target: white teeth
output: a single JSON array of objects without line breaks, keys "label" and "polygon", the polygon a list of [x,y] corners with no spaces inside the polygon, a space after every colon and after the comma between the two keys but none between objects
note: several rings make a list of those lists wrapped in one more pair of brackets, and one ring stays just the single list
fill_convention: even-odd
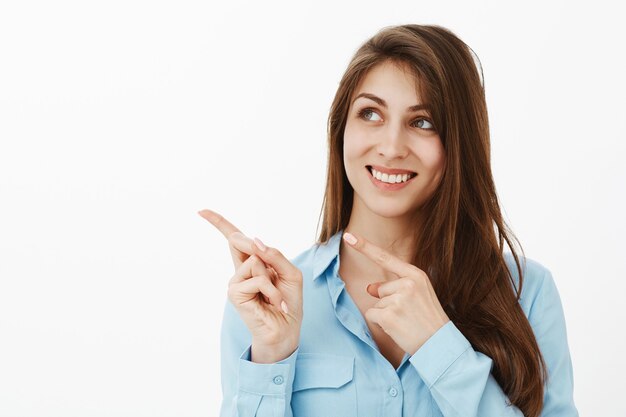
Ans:
[{"label": "white teeth", "polygon": [[371,168],[372,175],[379,180],[383,182],[390,183],[398,183],[405,182],[409,179],[415,176],[415,174],[394,174],[390,175],[386,173],[382,173],[378,171],[373,168]]}]

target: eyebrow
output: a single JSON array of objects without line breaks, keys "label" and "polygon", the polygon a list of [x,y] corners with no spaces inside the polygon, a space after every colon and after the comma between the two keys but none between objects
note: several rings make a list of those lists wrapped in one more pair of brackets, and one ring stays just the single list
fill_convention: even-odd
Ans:
[{"label": "eyebrow", "polygon": [[[358,98],[363,97],[367,98],[374,101],[383,107],[388,109],[388,106],[385,100],[373,94],[368,93],[364,92],[356,96],[352,103],[354,103]],[[426,104],[416,104],[418,105],[411,106],[407,108],[407,111],[418,111],[424,109],[429,109],[429,106]]]}]

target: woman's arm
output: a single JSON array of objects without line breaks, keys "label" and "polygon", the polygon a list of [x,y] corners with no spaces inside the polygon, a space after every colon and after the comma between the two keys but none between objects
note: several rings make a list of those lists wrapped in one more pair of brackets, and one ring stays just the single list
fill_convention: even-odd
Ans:
[{"label": "woman's arm", "polygon": [[251,345],[251,337],[250,333],[231,303],[227,301],[224,310],[221,332],[221,365],[222,401],[220,413],[220,417],[262,417],[267,416],[276,417],[280,416],[293,417],[290,404],[295,371],[295,364],[299,347],[288,357],[281,361],[270,364],[255,363],[250,361]]},{"label": "woman's arm", "polygon": [[[447,417],[465,416],[469,417],[524,416],[517,407],[509,405],[509,400],[491,373],[493,362],[491,358],[480,352],[475,351],[469,342],[451,321],[435,333],[409,360],[427,385],[442,414]],[[540,417],[577,417],[578,413],[573,400],[573,370],[568,346],[565,319],[560,297],[550,271],[544,268],[543,278],[529,313],[528,317],[548,369],[549,379],[544,388],[544,406]]]},{"label": "woman's arm", "polygon": [[299,348],[294,351],[289,357],[279,362],[267,364],[250,362],[251,337],[250,332],[231,303],[227,300],[222,321],[220,345],[221,358],[222,402],[220,413],[220,417],[263,417],[267,416],[276,417],[280,416],[293,417],[291,409],[291,396],[295,374],[296,360]]}]

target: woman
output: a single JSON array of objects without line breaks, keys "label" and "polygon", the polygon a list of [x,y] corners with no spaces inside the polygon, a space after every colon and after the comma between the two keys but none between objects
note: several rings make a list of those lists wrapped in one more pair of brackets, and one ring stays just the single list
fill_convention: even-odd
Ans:
[{"label": "woman", "polygon": [[[384,28],[358,49],[341,81],[329,115],[329,158],[322,227],[318,242],[290,261],[276,249],[265,247],[259,239],[250,240],[219,214],[208,210],[199,212],[228,238],[236,271],[229,284],[221,337],[223,403],[221,416],[528,416],[578,416],[573,400],[573,376],[562,305],[550,271],[532,259],[517,255],[512,244],[514,237],[503,221],[491,172],[488,121],[484,89],[469,47],[451,32],[439,26],[405,25]],[[505,240],[512,252],[503,252]]]}]

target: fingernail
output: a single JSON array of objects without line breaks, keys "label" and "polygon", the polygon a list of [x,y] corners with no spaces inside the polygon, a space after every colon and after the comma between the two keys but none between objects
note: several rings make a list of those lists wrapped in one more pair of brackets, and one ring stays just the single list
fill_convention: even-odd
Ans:
[{"label": "fingernail", "polygon": [[288,308],[284,300],[281,302],[281,306],[282,310],[286,313],[284,314],[288,314]]},{"label": "fingernail", "polygon": [[357,240],[352,234],[346,232],[343,236],[345,241],[346,240],[349,243],[353,245],[356,244]]},{"label": "fingernail", "polygon": [[266,247],[261,240],[255,237],[254,240],[255,245],[262,251],[265,251],[266,249]]}]

